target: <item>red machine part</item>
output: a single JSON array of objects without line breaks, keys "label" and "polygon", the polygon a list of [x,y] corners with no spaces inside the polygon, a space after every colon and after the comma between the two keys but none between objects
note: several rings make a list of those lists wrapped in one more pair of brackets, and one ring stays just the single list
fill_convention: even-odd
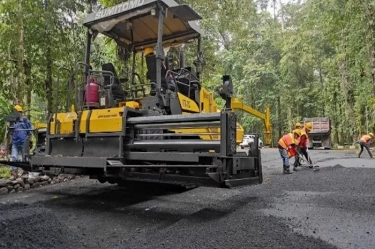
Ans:
[{"label": "red machine part", "polygon": [[97,82],[97,78],[95,77],[89,77],[88,82],[85,87],[85,103],[86,105],[90,105],[99,103],[99,86]]}]

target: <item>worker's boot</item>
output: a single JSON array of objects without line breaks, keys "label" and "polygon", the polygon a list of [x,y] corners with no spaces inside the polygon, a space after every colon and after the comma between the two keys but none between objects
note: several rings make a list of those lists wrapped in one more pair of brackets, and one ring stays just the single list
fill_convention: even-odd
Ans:
[{"label": "worker's boot", "polygon": [[297,167],[300,167],[302,165],[300,161],[300,158],[296,158],[296,159],[293,166],[294,166],[294,170],[297,170]]},{"label": "worker's boot", "polygon": [[296,158],[296,159],[293,166],[294,166],[293,169],[293,171],[298,171],[297,167],[301,165],[299,161],[300,160]]},{"label": "worker's boot", "polygon": [[283,173],[286,174],[291,174],[294,173],[290,171],[290,167],[288,166],[284,166],[284,168]]},{"label": "worker's boot", "polygon": [[296,160],[294,163],[293,167],[294,165],[294,169],[295,168],[302,165],[301,164],[300,162]]}]

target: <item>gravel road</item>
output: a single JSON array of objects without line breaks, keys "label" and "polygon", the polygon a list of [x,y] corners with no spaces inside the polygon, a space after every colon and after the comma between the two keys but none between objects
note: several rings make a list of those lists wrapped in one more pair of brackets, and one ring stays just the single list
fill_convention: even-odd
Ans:
[{"label": "gravel road", "polygon": [[[320,171],[314,172],[306,167],[291,175],[282,175],[281,160],[277,150],[273,149],[262,149],[262,159],[264,168],[265,182],[260,185],[228,189],[201,187],[187,191],[174,191],[162,188],[134,189],[121,189],[115,185],[103,184],[85,178],[66,183],[34,189],[23,193],[1,196],[0,217],[0,248],[69,248],[109,248],[113,249],[138,248],[282,248],[288,249],[315,248],[340,248],[344,249],[375,248],[375,162],[364,153],[359,160],[354,152],[317,150],[311,151],[312,160],[320,166]],[[27,210],[27,214],[17,214],[21,210]],[[46,236],[37,237],[38,233]]]}]

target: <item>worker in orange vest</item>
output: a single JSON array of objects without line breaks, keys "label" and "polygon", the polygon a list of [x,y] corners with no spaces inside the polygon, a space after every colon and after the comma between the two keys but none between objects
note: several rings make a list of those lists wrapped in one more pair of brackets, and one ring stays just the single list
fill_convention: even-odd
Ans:
[{"label": "worker in orange vest", "polygon": [[289,159],[297,154],[296,149],[296,147],[299,143],[299,138],[301,134],[301,130],[296,128],[293,132],[283,135],[280,139],[278,143],[279,152],[283,161],[283,173],[286,174],[293,174],[290,170],[290,166]]},{"label": "worker in orange vest", "polygon": [[[301,135],[300,137],[297,151],[304,156],[305,156],[306,160],[308,160],[310,165],[312,165],[312,162],[308,154],[308,135],[309,133],[312,129],[312,124],[311,122],[307,122],[301,130]],[[297,167],[301,165],[299,155],[297,154],[295,158],[294,167]]]},{"label": "worker in orange vest", "polygon": [[370,150],[369,146],[371,142],[371,140],[374,136],[374,134],[372,133],[367,134],[369,135],[363,135],[359,141],[360,147],[361,149],[358,155],[358,157],[359,159],[363,151],[363,148],[367,148],[366,149],[371,158],[373,158],[372,154]]}]

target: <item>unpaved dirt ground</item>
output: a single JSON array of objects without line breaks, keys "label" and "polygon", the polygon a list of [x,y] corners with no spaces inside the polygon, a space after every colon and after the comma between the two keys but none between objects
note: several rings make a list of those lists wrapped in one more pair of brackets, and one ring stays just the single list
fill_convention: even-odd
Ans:
[{"label": "unpaved dirt ground", "polygon": [[[23,193],[1,196],[0,203],[8,203],[0,208],[0,248],[35,248],[111,248],[115,249],[130,248],[281,248],[289,249],[314,248],[333,248],[352,249],[375,248],[375,159],[370,159],[364,151],[361,159],[356,158],[355,152],[319,150],[310,151],[314,162],[321,166],[318,172],[303,168],[291,175],[282,175],[281,160],[277,150],[273,149],[262,149],[265,180],[264,184],[233,189],[222,189],[201,187],[187,191],[173,191],[161,188],[135,189],[122,189],[115,185],[101,184],[94,180],[82,179],[71,182],[31,190]],[[19,210],[26,210],[22,217],[18,214]],[[34,235],[46,234],[38,238],[32,236],[34,231]],[[29,204],[22,208],[22,203]],[[15,204],[18,211],[13,211]]]}]

